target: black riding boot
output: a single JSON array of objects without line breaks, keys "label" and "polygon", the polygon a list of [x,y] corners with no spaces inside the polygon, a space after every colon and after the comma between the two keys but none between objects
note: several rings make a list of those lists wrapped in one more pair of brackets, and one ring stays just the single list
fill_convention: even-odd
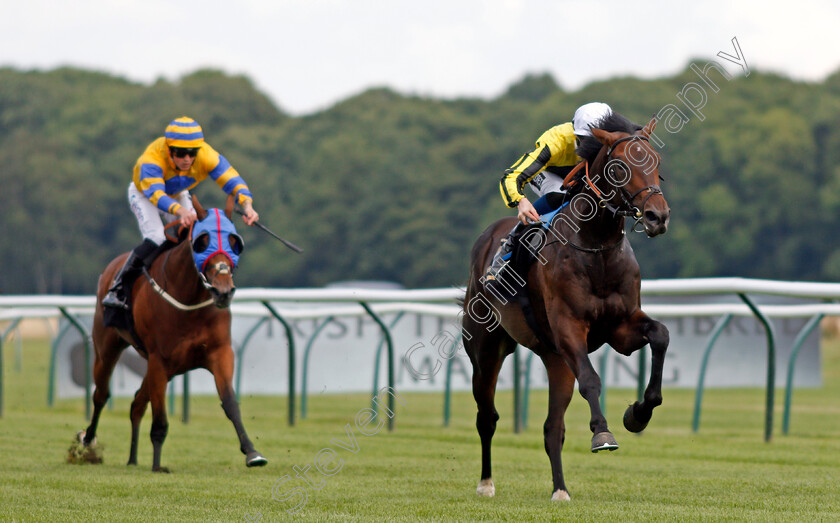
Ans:
[{"label": "black riding boot", "polygon": [[143,243],[136,247],[129,255],[124,264],[116,276],[112,285],[108,292],[102,300],[102,304],[107,307],[112,307],[128,309],[126,290],[124,282],[129,279],[133,282],[133,277],[137,275],[143,267],[146,261],[157,249],[157,245],[149,239],[144,239]]},{"label": "black riding boot", "polygon": [[492,261],[485,274],[485,282],[495,281],[504,265],[510,258],[509,256],[513,249],[514,243],[525,227],[520,221],[510,232],[506,237],[501,240],[501,244],[497,250]]}]

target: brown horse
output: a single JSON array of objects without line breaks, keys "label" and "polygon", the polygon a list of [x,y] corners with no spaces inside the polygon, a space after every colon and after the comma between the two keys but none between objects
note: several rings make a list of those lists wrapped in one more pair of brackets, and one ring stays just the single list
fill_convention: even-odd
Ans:
[{"label": "brown horse", "polygon": [[[223,220],[217,209],[211,209],[210,219],[204,220],[207,214],[194,199],[197,214],[206,231],[191,239],[192,231],[182,230],[176,240],[180,242],[153,261],[147,272],[157,287],[167,293],[171,302],[153,287],[148,278],[140,276],[131,288],[131,327],[123,329],[105,326],[102,301],[116,273],[123,264],[127,253],[112,260],[100,277],[92,335],[95,348],[93,413],[90,425],[84,433],[83,442],[88,447],[94,439],[100,414],[109,396],[109,380],[120,354],[130,344],[148,361],[147,372],[131,406],[130,414],[132,433],[129,465],[137,465],[137,445],[141,418],[151,400],[153,417],[150,434],[154,452],[152,471],[168,472],[160,463],[162,445],[168,430],[165,397],[167,383],[174,376],[198,368],[205,368],[213,374],[224,412],[234,425],[247,466],[263,466],[268,461],[256,450],[245,432],[232,384],[234,357],[231,342],[231,316],[229,305],[235,290],[232,274],[232,259],[219,244],[226,240],[237,257],[242,247],[241,239],[233,233],[226,238],[220,234],[214,246],[217,250],[204,263],[200,273],[193,254],[206,251]],[[225,215],[230,219],[230,205]]]},{"label": "brown horse", "polygon": [[[544,427],[545,448],[551,463],[553,482],[552,500],[570,500],[562,474],[561,455],[565,434],[564,414],[573,394],[575,378],[591,412],[592,452],[618,448],[599,406],[601,382],[587,355],[606,343],[625,357],[649,343],[652,351],[652,370],[643,401],[632,404],[623,416],[626,429],[640,433],[650,420],[653,408],[661,404],[661,377],[669,336],[666,326],[648,317],[640,308],[640,269],[625,234],[625,216],[633,216],[650,237],[666,232],[670,211],[659,187],[659,157],[648,144],[656,121],[652,120],[644,129],[615,113],[600,122],[593,135],[582,140],[577,152],[588,165],[575,173],[571,202],[556,215],[548,231],[533,235],[526,248],[538,258],[521,277],[509,271],[501,272],[497,280],[487,286],[482,277],[504,235],[515,225],[516,218],[499,219],[478,238],[471,252],[471,271],[464,302],[463,334],[465,347],[473,366],[473,392],[478,408],[476,423],[482,446],[482,469],[477,494],[490,497],[496,494],[491,472],[491,441],[499,417],[494,404],[496,383],[504,358],[515,350],[517,343],[531,349],[543,360],[549,381],[549,411]],[[526,294],[527,302],[509,301],[498,285]],[[523,237],[541,230],[536,227],[526,232]]]}]

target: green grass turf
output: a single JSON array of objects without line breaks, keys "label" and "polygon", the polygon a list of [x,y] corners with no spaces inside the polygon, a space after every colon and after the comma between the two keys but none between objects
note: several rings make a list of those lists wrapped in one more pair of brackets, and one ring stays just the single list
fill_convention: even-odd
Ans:
[{"label": "green grass turf", "polygon": [[[635,391],[610,389],[606,415],[621,447],[617,452],[591,454],[587,404],[576,393],[567,416],[567,437],[563,455],[565,479],[573,500],[568,503],[551,503],[550,465],[543,449],[542,426],[547,406],[546,391],[532,391],[528,427],[521,435],[512,433],[512,393],[503,391],[496,399],[501,418],[493,444],[496,497],[488,499],[475,496],[480,469],[480,446],[474,426],[475,405],[469,392],[454,395],[451,426],[442,428],[442,394],[404,394],[405,404],[397,409],[396,431],[366,436],[353,427],[358,451],[352,454],[331,441],[349,441],[344,428],[370,401],[365,395],[314,395],[309,399],[309,417],[288,428],[285,397],[242,397],[243,422],[256,446],[270,461],[266,467],[247,470],[233,429],[215,397],[193,397],[190,424],[180,423],[180,400],[163,449],[163,464],[172,470],[171,475],[151,473],[150,410],[145,416],[141,431],[138,467],[126,467],[130,435],[128,416],[129,399],[116,398],[113,410],[104,410],[98,433],[106,461],[100,465],[71,465],[63,462],[74,433],[87,425],[82,400],[60,400],[53,409],[46,406],[48,342],[25,341],[22,373],[14,370],[14,350],[5,349],[5,416],[0,421],[0,521],[225,521],[297,519],[323,521],[439,521],[506,520],[529,521],[840,521],[840,340],[824,342],[824,387],[795,390],[790,436],[781,435],[783,389],[777,389],[773,442],[763,442],[765,393],[762,389],[711,389],[706,391],[700,432],[691,432],[694,391],[665,389],[664,400],[644,434],[634,435],[624,431],[620,417]],[[332,447],[343,467],[332,476],[323,476],[313,468],[317,453]],[[307,492],[306,504],[293,516],[286,513],[300,498],[272,499],[272,486],[284,475],[292,479],[277,488],[278,498],[297,487]],[[307,486],[292,467],[306,467],[318,490]],[[763,372],[764,358],[756,362],[756,372]]]}]

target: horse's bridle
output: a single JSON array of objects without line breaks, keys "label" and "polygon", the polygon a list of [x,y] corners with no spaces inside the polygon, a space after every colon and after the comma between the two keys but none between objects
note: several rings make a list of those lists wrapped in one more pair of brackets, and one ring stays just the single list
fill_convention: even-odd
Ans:
[{"label": "horse's bridle", "polygon": [[[585,182],[599,198],[599,206],[606,209],[615,216],[619,216],[631,217],[635,219],[633,229],[635,230],[637,224],[641,222],[643,216],[642,212],[648,200],[655,194],[662,194],[661,188],[657,185],[649,185],[631,194],[622,186],[618,187],[622,202],[620,207],[617,207],[604,197],[594,184],[590,178],[587,164],[584,178]],[[624,142],[636,140],[642,140],[647,142],[648,138],[638,135],[630,135],[617,140],[610,145],[606,153],[607,161],[605,165],[609,165],[613,153],[617,145]],[[643,200],[640,206],[635,206],[632,201],[644,191],[649,191]]]},{"label": "horse's bridle", "polygon": [[[205,276],[205,272],[215,271],[211,279],[221,274],[221,275],[232,274],[233,270],[229,264],[223,261],[221,261],[211,265],[203,271],[199,270],[197,266],[196,268],[200,281],[207,291],[214,289],[209,279]],[[188,236],[188,241],[190,245],[191,256],[195,257],[195,252],[193,249],[193,237],[192,239],[193,228],[191,224]]]},{"label": "horse's bridle", "polygon": [[[221,261],[210,266],[205,272],[215,270],[213,277],[220,275],[232,274],[232,270],[229,264],[223,261]],[[203,272],[198,271],[199,277],[202,284],[207,290],[211,290],[213,288],[208,279]]]}]

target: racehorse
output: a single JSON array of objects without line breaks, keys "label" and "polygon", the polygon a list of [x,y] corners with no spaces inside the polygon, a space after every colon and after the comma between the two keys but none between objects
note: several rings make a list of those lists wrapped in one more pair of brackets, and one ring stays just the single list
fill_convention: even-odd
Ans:
[{"label": "racehorse", "polygon": [[476,241],[471,252],[471,271],[464,300],[463,341],[473,367],[472,391],[478,408],[476,426],[481,440],[482,465],[477,494],[490,497],[496,494],[491,472],[491,442],[499,416],[494,405],[496,382],[504,359],[520,344],[538,354],[546,367],[549,384],[549,411],[544,427],[545,448],[551,463],[553,483],[552,501],[570,500],[562,474],[561,453],[565,436],[564,414],[572,397],[575,379],[591,410],[592,452],[618,448],[599,405],[601,382],[587,355],[606,343],[625,357],[649,343],[652,353],[651,375],[642,400],[633,404],[625,411],[624,426],[633,433],[644,430],[655,407],[661,404],[661,378],[669,334],[665,326],[647,316],[640,308],[640,269],[625,233],[625,217],[635,218],[634,230],[640,223],[649,238],[665,232],[671,212],[659,186],[659,156],[648,143],[656,123],[655,118],[643,128],[614,112],[592,129],[593,136],[584,138],[577,150],[584,161],[565,179],[574,197],[555,216],[549,227],[533,226],[527,249],[538,258],[520,277],[507,271],[504,285],[521,297],[515,300],[499,290],[499,280],[487,284],[483,276],[503,236],[515,225],[516,218],[504,218],[489,226]]},{"label": "racehorse", "polygon": [[128,465],[136,465],[140,422],[150,401],[153,417],[150,434],[153,447],[153,471],[168,472],[160,463],[162,445],[168,431],[165,397],[167,383],[174,376],[198,368],[205,368],[213,374],[224,412],[234,425],[247,466],[263,466],[268,461],[257,451],[245,432],[232,384],[234,358],[231,342],[231,314],[229,306],[235,290],[232,272],[243,246],[242,240],[236,233],[230,218],[233,201],[229,199],[226,214],[215,208],[207,212],[193,199],[199,219],[189,231],[182,228],[174,239],[167,234],[168,241],[178,243],[157,257],[148,269],[146,277],[139,277],[131,287],[130,321],[121,328],[105,325],[106,311],[101,302],[127,255],[123,254],[111,261],[99,279],[92,335],[95,350],[93,412],[90,424],[83,434],[83,444],[88,447],[94,440],[100,413],[109,396],[109,381],[120,354],[130,344],[148,361],[146,374],[131,405],[132,438]]}]

